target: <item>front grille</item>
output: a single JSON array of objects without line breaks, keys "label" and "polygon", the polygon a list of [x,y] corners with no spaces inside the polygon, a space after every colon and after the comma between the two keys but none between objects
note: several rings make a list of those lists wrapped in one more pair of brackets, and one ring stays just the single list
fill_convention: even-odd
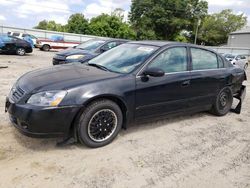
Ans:
[{"label": "front grille", "polygon": [[18,86],[11,89],[10,97],[13,102],[17,102],[25,95],[25,91]]}]

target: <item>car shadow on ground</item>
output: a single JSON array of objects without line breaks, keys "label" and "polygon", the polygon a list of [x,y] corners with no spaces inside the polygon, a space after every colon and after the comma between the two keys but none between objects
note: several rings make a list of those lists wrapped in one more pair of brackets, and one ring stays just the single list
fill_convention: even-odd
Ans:
[{"label": "car shadow on ground", "polygon": [[[206,116],[217,117],[207,112],[197,112],[199,113],[190,114],[174,115],[170,117],[166,118],[154,119],[141,122],[139,122],[129,125],[125,131],[122,131],[121,135],[125,135],[133,132],[133,133],[138,131],[145,130],[149,130],[157,128],[164,126],[167,126],[171,124],[177,123],[181,123],[184,121],[196,119],[200,117]],[[183,124],[183,126],[189,126],[184,124]]]},{"label": "car shadow on ground", "polygon": [[[14,127],[12,128],[14,136],[17,142],[18,143],[24,147],[31,150],[36,151],[60,150],[79,149],[85,149],[87,150],[91,148],[89,148],[79,143],[76,143],[64,146],[57,146],[57,142],[59,142],[63,140],[62,138],[33,138],[20,134]],[[164,118],[166,119],[161,118],[160,120],[152,120],[145,122],[135,123],[128,126],[126,130],[122,129],[119,134],[118,138],[115,139],[115,140],[129,135],[131,133],[140,132],[138,131],[155,129],[163,126],[167,126],[174,123],[180,123],[185,120],[190,120],[198,118],[204,116],[214,116],[206,112],[200,112],[202,113],[191,114],[193,115],[188,115],[174,116],[170,118]]]}]

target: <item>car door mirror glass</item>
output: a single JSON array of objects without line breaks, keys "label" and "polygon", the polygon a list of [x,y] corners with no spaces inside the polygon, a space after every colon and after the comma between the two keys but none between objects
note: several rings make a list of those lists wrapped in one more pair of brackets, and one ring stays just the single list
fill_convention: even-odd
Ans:
[{"label": "car door mirror glass", "polygon": [[143,73],[143,75],[148,76],[157,77],[161,77],[165,75],[165,73],[162,69],[154,67],[146,69]]}]

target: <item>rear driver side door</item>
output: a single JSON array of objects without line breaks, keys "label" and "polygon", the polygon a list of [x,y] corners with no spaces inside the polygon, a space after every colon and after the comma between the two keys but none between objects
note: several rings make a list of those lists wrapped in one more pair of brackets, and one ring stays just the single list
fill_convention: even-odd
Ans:
[{"label": "rear driver side door", "polygon": [[194,47],[190,47],[190,51],[192,62],[192,70],[190,71],[191,77],[191,82],[190,87],[193,92],[193,96],[190,100],[190,107],[210,107],[219,91],[221,87],[225,86],[229,77],[230,73],[224,67],[223,61],[221,59],[217,54],[211,51],[204,49]]}]

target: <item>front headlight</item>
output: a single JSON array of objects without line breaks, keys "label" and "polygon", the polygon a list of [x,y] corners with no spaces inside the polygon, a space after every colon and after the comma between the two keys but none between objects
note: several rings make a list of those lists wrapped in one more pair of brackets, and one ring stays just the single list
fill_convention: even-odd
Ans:
[{"label": "front headlight", "polygon": [[66,59],[80,59],[84,57],[86,55],[69,55],[71,56],[67,56]]},{"label": "front headlight", "polygon": [[58,106],[63,99],[67,93],[66,91],[45,91],[47,92],[43,92],[37,93],[32,95],[27,102],[29,104],[35,105],[38,106],[50,106],[55,107],[53,106]]}]

